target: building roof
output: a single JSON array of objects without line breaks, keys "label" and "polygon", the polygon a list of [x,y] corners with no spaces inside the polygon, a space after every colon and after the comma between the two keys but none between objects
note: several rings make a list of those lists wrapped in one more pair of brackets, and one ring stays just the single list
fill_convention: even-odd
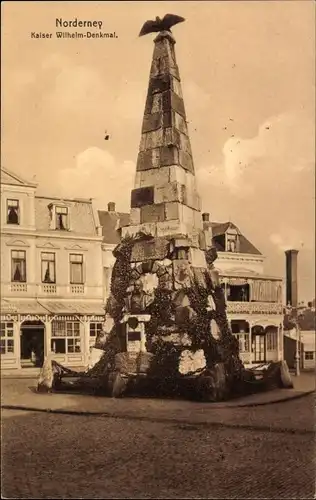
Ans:
[{"label": "building roof", "polygon": [[[98,212],[100,224],[102,227],[103,242],[110,244],[117,244],[121,242],[120,229],[121,228],[129,225],[130,218],[130,214],[122,212],[99,210]],[[242,234],[237,226],[231,222],[218,223],[216,222],[205,223],[212,229],[213,242],[217,250],[224,252],[225,250],[215,238],[217,236],[224,235],[229,228],[236,230],[239,236],[240,246],[240,253],[249,254],[262,255],[260,251]]]},{"label": "building roof", "polygon": [[54,204],[58,205],[58,201],[67,203],[70,208],[70,217],[71,233],[75,233],[85,235],[96,236],[97,234],[96,224],[93,213],[92,200],[67,200],[50,197],[36,196],[35,199],[35,221],[36,229],[40,231],[49,231],[51,222],[50,216],[49,205]]},{"label": "building roof", "polygon": [[102,227],[103,242],[110,244],[116,244],[120,243],[121,239],[120,228],[129,225],[130,218],[130,214],[121,212],[100,210],[98,212],[100,224]]},{"label": "building roof", "polygon": [[221,244],[216,237],[226,234],[228,229],[232,229],[236,230],[236,231],[239,236],[239,253],[250,254],[262,255],[260,251],[241,233],[239,229],[234,223],[230,222],[219,223],[215,222],[211,222],[207,224],[212,230],[212,234],[215,246],[218,251],[225,251],[225,248]]},{"label": "building roof", "polygon": [[33,182],[28,181],[19,176],[15,173],[11,171],[6,168],[1,166],[1,184],[15,185],[18,186],[32,187],[36,188],[37,184]]}]

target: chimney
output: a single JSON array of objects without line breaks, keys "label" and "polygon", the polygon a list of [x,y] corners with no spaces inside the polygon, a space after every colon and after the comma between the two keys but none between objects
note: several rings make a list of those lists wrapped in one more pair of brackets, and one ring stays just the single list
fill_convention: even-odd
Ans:
[{"label": "chimney", "polygon": [[202,217],[203,222],[209,222],[209,218],[210,214],[208,213],[204,213],[203,212]]},{"label": "chimney", "polygon": [[298,302],[298,293],[297,270],[297,262],[298,250],[292,249],[285,252],[286,256],[286,305],[290,304],[292,307],[297,308]]},{"label": "chimney", "polygon": [[109,202],[108,205],[108,212],[115,212],[115,203],[113,202]]}]

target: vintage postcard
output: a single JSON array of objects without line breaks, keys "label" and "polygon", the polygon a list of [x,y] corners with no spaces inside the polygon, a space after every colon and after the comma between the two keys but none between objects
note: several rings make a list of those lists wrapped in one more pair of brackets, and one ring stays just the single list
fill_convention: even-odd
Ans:
[{"label": "vintage postcard", "polygon": [[2,2],[1,87],[1,276],[2,498],[74,499],[107,498],[225,499],[236,498],[315,498],[314,431],[315,359],[315,2],[311,1],[80,1]]}]

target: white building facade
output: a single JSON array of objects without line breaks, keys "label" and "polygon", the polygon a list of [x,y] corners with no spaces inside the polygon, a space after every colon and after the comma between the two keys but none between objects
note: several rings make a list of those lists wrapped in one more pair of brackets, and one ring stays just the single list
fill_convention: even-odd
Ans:
[{"label": "white building facade", "polygon": [[233,223],[210,223],[208,214],[203,214],[204,226],[208,227],[212,234],[213,245],[217,248],[218,257],[214,264],[218,272],[225,294],[227,306],[227,314],[233,334],[238,338],[241,358],[246,366],[257,365],[272,361],[278,361],[283,359],[283,308],[282,301],[284,285],[284,281],[278,277],[269,276],[264,273],[264,257],[240,231]]},{"label": "white building facade", "polygon": [[1,369],[10,369],[31,366],[40,366],[45,356],[51,353],[55,360],[67,366],[79,367],[87,365],[90,347],[94,343],[96,334],[101,330],[104,319],[104,291],[102,269],[102,231],[99,226],[98,215],[93,209],[91,200],[72,200],[43,197],[36,194],[37,185],[23,179],[6,169],[1,168]]}]

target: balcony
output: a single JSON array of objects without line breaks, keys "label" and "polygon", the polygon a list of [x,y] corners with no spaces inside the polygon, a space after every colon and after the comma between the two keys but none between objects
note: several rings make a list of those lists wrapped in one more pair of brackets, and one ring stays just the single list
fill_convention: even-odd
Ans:
[{"label": "balcony", "polygon": [[43,293],[46,295],[56,295],[57,293],[57,288],[56,284],[43,284],[38,286],[41,288],[42,293]]},{"label": "balcony", "polygon": [[104,294],[104,287],[101,285],[67,284],[39,283],[1,282],[1,297],[12,297],[16,298],[20,297],[31,298],[77,298],[81,297],[94,298],[103,298]]},{"label": "balcony", "polygon": [[26,283],[15,282],[10,284],[10,288],[11,292],[26,292],[28,291],[28,287]]},{"label": "balcony", "polygon": [[256,302],[243,302],[227,301],[227,313],[229,314],[233,313],[238,314],[264,314],[262,315],[269,314],[282,314],[282,303]]},{"label": "balcony", "polygon": [[71,293],[76,295],[80,295],[84,294],[85,290],[85,286],[83,285],[70,285]]}]

